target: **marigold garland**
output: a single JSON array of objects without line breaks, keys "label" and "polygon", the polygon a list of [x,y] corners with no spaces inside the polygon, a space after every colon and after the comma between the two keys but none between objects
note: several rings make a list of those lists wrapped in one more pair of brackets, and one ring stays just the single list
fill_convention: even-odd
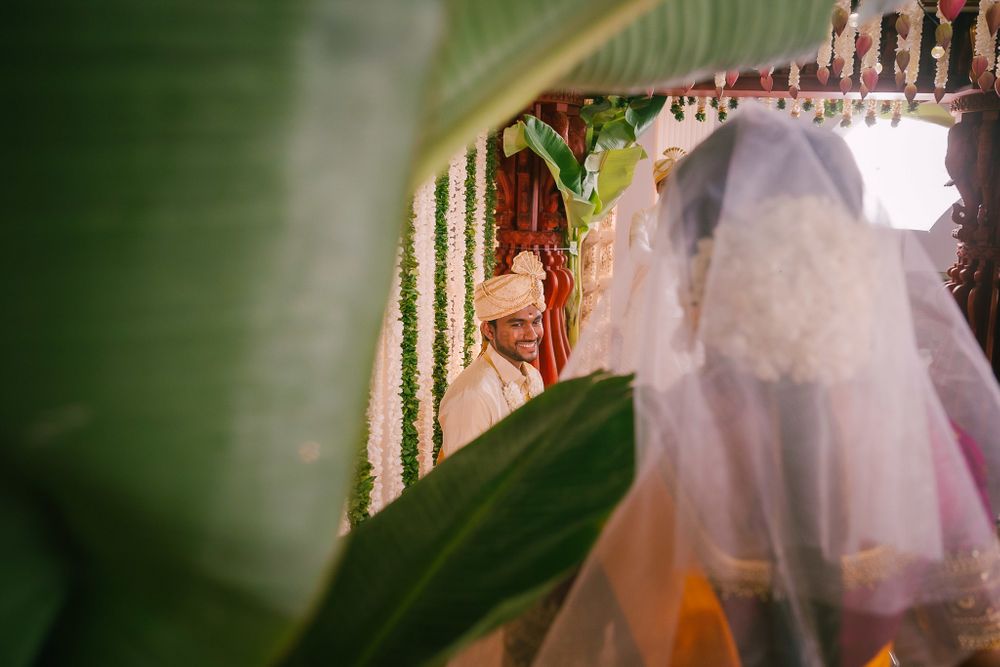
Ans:
[{"label": "marigold garland", "polygon": [[414,207],[411,202],[410,213],[404,226],[400,264],[400,320],[402,324],[400,397],[402,404],[402,432],[401,449],[402,479],[405,487],[419,479],[418,447],[419,437],[416,423],[419,416],[419,401],[417,397],[419,374],[417,363],[417,341],[418,333],[417,310],[417,263],[414,250],[415,218]]}]

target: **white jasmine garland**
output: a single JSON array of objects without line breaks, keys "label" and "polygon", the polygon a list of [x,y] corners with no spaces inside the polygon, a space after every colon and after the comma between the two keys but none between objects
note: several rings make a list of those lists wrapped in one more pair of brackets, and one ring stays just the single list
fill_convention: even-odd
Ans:
[{"label": "white jasmine garland", "polygon": [[817,52],[817,65],[820,67],[829,67],[831,63],[832,53],[833,33],[832,23],[828,30],[825,38],[821,43]]},{"label": "white jasmine garland", "polygon": [[976,27],[974,47],[974,56],[985,56],[987,59],[987,70],[993,69],[996,64],[996,36],[990,34],[986,17],[987,12],[992,5],[996,4],[996,0],[980,0],[979,9],[976,22]]},{"label": "white jasmine garland", "polygon": [[[484,281],[485,222],[486,218],[485,202],[486,192],[486,153],[489,147],[488,142],[488,135],[484,132],[476,139],[475,184],[476,198],[475,221],[475,250],[473,280],[473,284],[477,285]],[[477,325],[474,332],[474,338],[473,357],[475,357],[482,344],[481,333]]]},{"label": "white jasmine garland", "polygon": [[449,385],[463,369],[464,335],[464,308],[465,286],[464,282],[465,202],[466,157],[464,151],[452,159],[449,169],[448,211],[446,217],[448,231],[447,238],[447,277],[446,281],[447,297],[449,356],[447,373]]},{"label": "white jasmine garland", "polygon": [[882,27],[882,16],[876,16],[868,22],[862,28],[862,33],[869,35],[872,39],[872,46],[862,58],[861,64],[862,68],[875,68],[879,62]]},{"label": "white jasmine garland", "polygon": [[945,52],[937,62],[934,85],[935,89],[943,89],[946,87],[949,73],[949,69],[951,50],[950,44],[945,50]]},{"label": "white jasmine garland", "polygon": [[414,211],[415,215],[413,240],[417,274],[416,287],[417,344],[416,350],[419,381],[416,395],[419,402],[417,426],[418,438],[418,459],[421,475],[426,474],[433,466],[433,392],[434,284],[434,226],[435,214],[434,181],[430,180],[417,189],[414,199]]},{"label": "white jasmine garland", "polygon": [[[856,29],[848,22],[841,34],[834,39],[834,49],[837,57],[843,58],[844,62],[844,66],[841,75],[841,79],[847,78],[852,76],[854,68],[854,61]],[[837,6],[843,8],[850,14],[850,0],[837,0]]]},{"label": "white jasmine garland", "polygon": [[916,84],[919,71],[920,52],[923,28],[923,19],[924,13],[919,0],[910,0],[910,4],[905,8],[910,21],[910,28],[907,41],[909,46],[910,58],[906,73],[905,80],[906,84]]},{"label": "white jasmine garland", "polygon": [[369,511],[373,514],[384,506],[383,478],[380,473],[384,459],[383,447],[385,426],[385,396],[387,387],[385,381],[386,347],[384,321],[377,345],[375,361],[370,382],[370,391],[367,411],[368,427],[368,437],[366,447],[367,457],[372,466],[373,483],[369,500]]},{"label": "white jasmine garland", "polygon": [[800,68],[798,64],[793,62],[789,67],[789,77],[788,81],[790,89],[792,87],[798,88],[800,85]]},{"label": "white jasmine garland", "polygon": [[405,487],[402,477],[402,426],[403,418],[401,388],[402,384],[402,324],[399,304],[400,296],[400,285],[399,266],[402,252],[398,248],[393,273],[392,284],[385,316],[384,328],[386,333],[386,377],[387,391],[385,415],[387,424],[384,449],[385,463],[383,473],[387,479],[382,489],[386,494],[386,504],[401,495]]}]

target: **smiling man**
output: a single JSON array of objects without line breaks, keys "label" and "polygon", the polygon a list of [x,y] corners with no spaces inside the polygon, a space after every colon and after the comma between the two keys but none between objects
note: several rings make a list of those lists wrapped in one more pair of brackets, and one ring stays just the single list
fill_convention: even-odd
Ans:
[{"label": "smiling man", "polygon": [[439,409],[439,420],[443,435],[443,442],[439,460],[450,455],[480,435],[529,399],[541,393],[543,385],[540,373],[531,363],[537,358],[543,331],[541,315],[545,308],[543,287],[544,267],[533,252],[523,251],[516,256],[512,265],[512,273],[494,277],[477,286],[475,292],[475,310],[486,345],[482,354],[455,379],[442,399]]}]

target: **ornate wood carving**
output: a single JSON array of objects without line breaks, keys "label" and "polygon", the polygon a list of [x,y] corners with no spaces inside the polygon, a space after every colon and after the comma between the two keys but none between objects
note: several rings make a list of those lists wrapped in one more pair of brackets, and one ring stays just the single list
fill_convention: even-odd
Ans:
[{"label": "ornate wood carving", "polygon": [[[523,151],[510,158],[501,158],[497,176],[497,203],[496,218],[498,243],[496,275],[509,272],[514,256],[523,249],[537,252],[546,270],[545,290],[546,308],[543,318],[545,332],[537,364],[546,386],[555,382],[569,355],[569,346],[564,308],[573,286],[572,274],[566,267],[564,235],[567,223],[561,197],[549,172],[542,160],[529,151]],[[566,141],[578,158],[583,155],[585,140],[585,125],[578,115],[584,99],[578,95],[556,92],[542,97],[525,110],[550,124]]]},{"label": "ornate wood carving", "polygon": [[959,241],[956,262],[948,271],[948,287],[968,320],[973,332],[993,366],[995,374],[1000,378],[1000,347],[998,339],[998,319],[1000,315],[1000,189],[995,186],[995,180],[1000,174],[1000,132],[997,125],[1000,120],[1000,100],[996,95],[973,92],[957,97],[951,108],[960,114],[960,121],[949,132],[946,166],[963,199],[953,207],[952,218],[957,226],[952,235]]}]

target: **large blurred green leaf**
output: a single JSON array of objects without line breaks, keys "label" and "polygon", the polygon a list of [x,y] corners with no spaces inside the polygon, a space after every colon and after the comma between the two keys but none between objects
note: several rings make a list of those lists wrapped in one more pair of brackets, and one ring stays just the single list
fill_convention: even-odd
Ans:
[{"label": "large blurred green leaf", "polygon": [[556,384],[455,455],[350,535],[339,574],[292,663],[306,665],[418,665],[443,656],[516,615],[583,559],[605,520],[631,483],[633,464],[633,425],[629,378],[593,376]]},{"label": "large blurred green leaf", "polygon": [[779,63],[803,55],[815,56],[815,49],[830,24],[831,0],[771,0],[763,3],[744,0],[551,0],[541,3],[531,0],[452,0],[448,3],[451,33],[442,50],[441,67],[423,116],[426,125],[417,173],[427,178],[484,127],[499,125],[518,113],[536,96],[547,88],[570,88],[589,92],[644,91],[651,87],[683,82],[724,69],[753,67],[762,63]]},{"label": "large blurred green leaf", "polygon": [[4,378],[0,402],[0,467],[33,488],[32,527],[56,539],[33,539],[11,511],[3,513],[0,569],[28,573],[4,601],[25,606],[4,611],[0,644],[27,659],[41,646],[47,663],[81,665],[259,665],[292,639],[331,566],[375,339],[406,194],[418,114],[442,17],[436,2],[394,2],[390,12],[351,2],[108,1],[88,4],[66,1],[22,5],[4,20],[2,46],[5,127],[0,245],[4,324],[0,331]]}]

